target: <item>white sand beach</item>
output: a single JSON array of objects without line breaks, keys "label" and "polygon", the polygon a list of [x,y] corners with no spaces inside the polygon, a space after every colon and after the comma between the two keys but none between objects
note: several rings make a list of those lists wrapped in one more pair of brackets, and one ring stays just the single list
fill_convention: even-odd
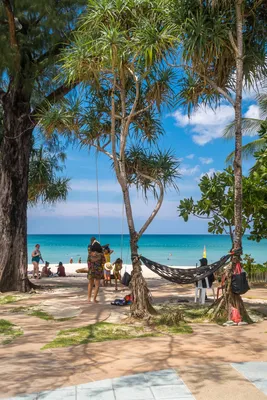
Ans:
[{"label": "white sand beach", "polygon": [[[80,275],[86,276],[86,274],[76,273],[76,270],[79,269],[83,268],[87,268],[87,263],[66,263],[64,265],[67,277],[68,276],[82,276]],[[146,266],[142,265],[142,269],[144,277],[147,278],[160,278],[159,276],[147,268]],[[132,267],[133,266],[124,264],[122,271],[122,276],[126,271],[131,274],[132,268]],[[55,273],[57,272],[57,265],[59,264],[50,264],[49,267],[50,267],[52,272]],[[33,268],[32,264],[28,264],[28,270],[30,273],[33,269]],[[192,268],[192,266],[179,266],[179,268]],[[44,264],[40,264],[39,266],[39,270],[41,271]]]}]

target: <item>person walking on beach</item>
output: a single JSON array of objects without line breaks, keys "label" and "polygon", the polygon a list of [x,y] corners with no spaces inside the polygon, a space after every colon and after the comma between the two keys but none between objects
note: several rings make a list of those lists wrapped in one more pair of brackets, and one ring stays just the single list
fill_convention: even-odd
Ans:
[{"label": "person walking on beach", "polygon": [[93,287],[94,287],[94,293],[93,302],[98,304],[97,297],[98,293],[100,284],[100,280],[102,279],[103,273],[103,266],[105,263],[105,259],[102,247],[95,237],[92,237],[90,243],[88,247],[88,260],[87,258],[88,266],[88,300],[91,304]]},{"label": "person walking on beach", "polygon": [[41,259],[43,263],[44,262],[40,251],[40,244],[36,244],[35,248],[31,255],[32,256],[33,270],[33,275],[35,279],[38,278],[40,278],[39,273],[39,263]]}]

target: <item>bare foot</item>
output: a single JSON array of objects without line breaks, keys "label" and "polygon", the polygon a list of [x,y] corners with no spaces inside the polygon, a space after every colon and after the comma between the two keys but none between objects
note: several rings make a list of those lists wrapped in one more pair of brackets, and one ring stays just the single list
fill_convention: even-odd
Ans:
[{"label": "bare foot", "polygon": [[88,299],[88,303],[92,303],[91,299]]},{"label": "bare foot", "polygon": [[94,299],[94,303],[98,304],[100,302],[98,300]]}]

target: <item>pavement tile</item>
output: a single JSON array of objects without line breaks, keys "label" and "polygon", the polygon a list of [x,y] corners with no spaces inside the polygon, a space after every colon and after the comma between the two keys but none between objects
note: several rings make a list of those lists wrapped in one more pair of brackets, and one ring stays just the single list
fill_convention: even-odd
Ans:
[{"label": "pavement tile", "polygon": [[260,390],[265,394],[267,395],[267,362],[246,362],[242,363],[232,363],[231,365],[251,382]]},{"label": "pavement tile", "polygon": [[139,386],[143,385],[142,386],[148,387],[149,384],[148,383],[145,378],[145,375],[143,374],[136,374],[134,375],[116,378],[112,379],[112,385],[114,389],[128,387]]},{"label": "pavement tile", "polygon": [[78,389],[101,389],[112,390],[112,380],[110,379],[105,379],[107,380],[95,381],[91,381],[87,383],[78,385],[77,386]]},{"label": "pavement tile", "polygon": [[77,400],[115,400],[114,390],[99,389],[77,389]]},{"label": "pavement tile", "polygon": [[118,388],[114,390],[115,392],[115,396],[116,400],[154,400],[154,398],[150,388],[146,387],[126,387],[122,388]]},{"label": "pavement tile", "polygon": [[173,385],[157,386],[153,386],[152,385],[151,390],[156,400],[174,399],[178,399],[183,398],[193,400],[193,397],[191,393],[184,384],[182,385]]},{"label": "pavement tile", "polygon": [[40,392],[38,395],[37,399],[40,400],[76,400],[76,390],[75,386],[72,387],[60,389],[57,389],[53,391],[48,391]]},{"label": "pavement tile", "polygon": [[176,385],[180,385],[178,384],[184,385],[183,381],[182,381],[174,370],[161,370],[163,371],[158,371],[146,373],[144,374],[146,382],[147,381],[149,385],[150,386],[155,386]]},{"label": "pavement tile", "polygon": [[38,395],[38,393],[35,393],[31,394],[19,395],[19,396],[6,399],[3,400],[36,400]]}]

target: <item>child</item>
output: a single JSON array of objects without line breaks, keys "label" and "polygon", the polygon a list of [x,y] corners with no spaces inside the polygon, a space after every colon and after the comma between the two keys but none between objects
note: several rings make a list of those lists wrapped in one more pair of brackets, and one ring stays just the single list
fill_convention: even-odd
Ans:
[{"label": "child", "polygon": [[123,262],[122,259],[118,258],[113,264],[114,268],[113,271],[115,282],[115,291],[119,290],[118,289],[117,287],[117,283],[118,279],[120,282],[121,278],[121,275],[120,270],[121,272]]},{"label": "child", "polygon": [[109,282],[111,286],[111,272],[112,268],[113,268],[111,263],[110,262],[106,262],[104,265],[104,287]]},{"label": "child", "polygon": [[104,249],[104,255],[106,262],[106,263],[110,263],[111,257],[110,258],[111,254],[115,251],[111,250],[108,246],[105,246]]}]

